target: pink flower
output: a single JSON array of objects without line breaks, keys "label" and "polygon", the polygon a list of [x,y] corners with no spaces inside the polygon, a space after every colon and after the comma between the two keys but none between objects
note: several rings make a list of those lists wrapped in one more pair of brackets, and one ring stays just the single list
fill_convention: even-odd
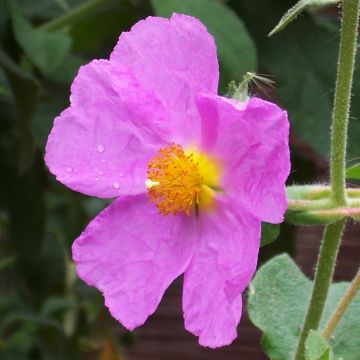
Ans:
[{"label": "pink flower", "polygon": [[183,307],[186,329],[198,336],[201,345],[213,348],[229,344],[235,339],[242,310],[242,293],[252,277],[256,268],[259,246],[261,221],[280,223],[287,205],[284,184],[289,172],[288,125],[287,114],[274,104],[255,98],[243,103],[218,96],[218,64],[214,40],[198,19],[174,13],[170,20],[153,16],[139,22],[128,32],[122,34],[109,60],[95,60],[81,68],[71,87],[71,105],[56,119],[46,147],[46,163],[58,180],[72,189],[88,195],[104,198],[116,198],[113,203],[98,215],[75,241],[72,248],[78,274],[84,281],[100,290],[113,317],[130,330],[142,325],[156,309],[165,291],[175,278],[184,273]]}]

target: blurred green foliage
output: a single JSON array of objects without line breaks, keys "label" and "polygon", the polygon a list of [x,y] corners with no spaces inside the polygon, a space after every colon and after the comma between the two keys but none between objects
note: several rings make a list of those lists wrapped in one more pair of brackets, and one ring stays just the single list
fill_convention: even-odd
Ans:
[{"label": "blurred green foliage", "polygon": [[[108,57],[121,32],[130,29],[132,24],[149,15],[169,16],[173,11],[188,13],[200,18],[216,38],[221,68],[220,92],[226,93],[227,84],[231,79],[239,82],[246,71],[256,71],[273,77],[277,87],[269,94],[256,87],[252,90],[264,97],[270,96],[288,110],[295,134],[326,159],[329,151],[329,129],[338,42],[338,20],[336,15],[309,12],[293,23],[283,32],[268,40],[267,35],[289,7],[289,0],[254,0],[250,1],[184,0],[0,0],[0,259],[0,359],[64,359],[93,358],[118,353],[117,342],[126,347],[134,340],[108,317],[100,293],[77,280],[71,261],[71,244],[84,228],[88,221],[107,205],[108,201],[83,196],[66,189],[48,173],[43,160],[45,144],[55,116],[68,106],[70,85],[79,67],[94,58]],[[311,166],[297,149],[293,149],[293,168],[302,170],[293,176],[294,180],[309,179]],[[351,126],[349,152],[350,161],[359,156],[357,145],[360,137],[360,123],[353,122]],[[291,249],[291,242],[282,235],[274,250]],[[278,228],[266,228],[264,233],[269,234],[269,242],[277,236]],[[360,115],[360,103],[354,103],[353,117]],[[356,76],[355,93],[360,90],[359,76]],[[284,228],[287,238],[292,233],[288,228]]]}]

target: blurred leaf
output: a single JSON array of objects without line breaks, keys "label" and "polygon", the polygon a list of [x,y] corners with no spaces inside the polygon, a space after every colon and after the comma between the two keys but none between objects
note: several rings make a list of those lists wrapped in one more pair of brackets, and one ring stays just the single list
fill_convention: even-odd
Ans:
[{"label": "blurred leaf", "polygon": [[53,81],[60,84],[67,84],[65,85],[71,84],[78,72],[80,66],[84,65],[87,61],[81,57],[70,54],[68,54],[62,64],[56,68],[54,72],[49,75],[49,78]]},{"label": "blurred leaf", "polygon": [[0,48],[0,65],[3,69],[9,82],[14,98],[19,121],[18,122],[19,145],[18,150],[18,165],[19,173],[23,174],[29,170],[33,162],[34,146],[34,141],[31,130],[31,122],[36,108],[38,93],[38,86],[34,79],[20,70],[7,56]]},{"label": "blurred leaf", "polygon": [[360,163],[357,164],[351,167],[346,170],[346,177],[352,179],[359,179],[360,181]]},{"label": "blurred leaf", "polygon": [[116,43],[121,32],[130,28],[135,23],[143,17],[147,16],[146,10],[148,5],[147,2],[142,1],[137,8],[130,2],[126,0],[109,0],[99,4],[93,9],[91,13],[74,21],[71,25],[70,32],[73,42],[73,49],[78,52],[82,52],[86,51],[91,57],[98,56],[98,47],[103,46],[106,40],[108,45],[105,52],[110,52],[113,47]]},{"label": "blurred leaf", "polygon": [[2,95],[6,96],[10,96],[11,94],[10,86],[7,79],[5,74],[1,67],[0,68],[0,96]]},{"label": "blurred leaf", "polygon": [[47,298],[43,305],[41,309],[41,314],[45,317],[47,317],[51,315],[60,311],[67,310],[71,308],[74,308],[76,305],[73,301],[64,297],[50,297],[48,298]]},{"label": "blurred leaf", "polygon": [[333,360],[333,354],[331,349],[326,339],[325,340],[318,331],[310,330],[309,334],[306,340],[305,347],[306,355],[305,353],[306,360]]},{"label": "blurred leaf", "polygon": [[[305,13],[285,31],[269,39],[266,35],[271,28],[272,24],[288,8],[289,4],[287,0],[279,0],[275,2],[269,2],[262,0],[253,0],[251,3],[234,1],[230,3],[245,20],[250,32],[255,40],[259,50],[260,72],[274,76],[281,105],[288,111],[294,133],[307,142],[313,149],[326,158],[330,155],[330,140],[329,131],[323,129],[330,129],[337,61],[338,55],[339,31],[339,22],[334,18]],[[360,102],[352,101],[351,118],[349,124],[348,161],[350,162],[359,157],[360,127],[360,122],[352,120],[360,117]],[[360,70],[358,66],[355,71],[353,92],[355,97],[360,95]],[[259,22],[260,17],[263,21]]]},{"label": "blurred leaf", "polygon": [[40,149],[44,150],[47,140],[49,134],[53,125],[55,117],[59,115],[68,105],[68,99],[53,90],[51,95],[43,96],[39,102],[32,122],[32,130],[34,134],[36,144]]},{"label": "blurred leaf", "polygon": [[29,360],[28,356],[26,354],[22,354],[16,351],[14,351],[7,349],[0,349],[0,358],[3,360]]},{"label": "blurred leaf", "polygon": [[261,246],[264,246],[271,243],[276,240],[279,235],[280,231],[280,225],[276,224],[272,224],[263,222],[261,224]]},{"label": "blurred leaf", "polygon": [[[57,4],[57,0],[38,0],[34,1],[24,0],[17,0],[17,4],[22,14],[26,15],[26,17],[45,19],[54,17],[59,16],[64,12],[62,8]],[[75,0],[70,0],[68,1],[72,2]],[[88,0],[83,0],[86,1]]]},{"label": "blurred leaf", "polygon": [[170,17],[173,12],[188,14],[197,18],[205,24],[209,32],[214,36],[218,49],[218,53],[220,65],[221,83],[221,88],[225,93],[227,84],[232,80],[240,81],[246,71],[255,71],[257,66],[256,50],[253,42],[240,18],[235,15],[233,11],[224,4],[215,0],[199,0],[195,1],[189,0],[152,0],[151,2],[157,15],[162,16]]},{"label": "blurred leaf", "polygon": [[36,329],[32,324],[23,324],[20,328],[12,333],[6,341],[6,348],[13,349],[20,353],[25,354],[29,352],[34,344],[34,333]]},{"label": "blurred leaf", "polygon": [[[262,347],[271,359],[282,360],[287,360],[291,358],[295,350],[312,289],[312,282],[307,279],[289,256],[284,254],[274,258],[260,268],[250,286],[248,296],[248,312],[252,322],[263,331]],[[348,309],[335,331],[330,343],[336,358],[342,358],[348,360],[356,360],[360,351],[360,342],[358,341],[360,332],[360,294],[358,294]],[[320,328],[322,328],[333,312],[348,287],[348,283],[338,283],[331,286]]]},{"label": "blurred leaf", "polygon": [[60,8],[66,12],[70,10],[69,4],[68,4],[66,0],[53,0]]},{"label": "blurred leaf", "polygon": [[26,275],[28,280],[31,284],[34,293],[33,296],[36,300],[41,301],[43,297],[58,294],[62,292],[65,284],[65,246],[57,239],[50,235],[45,235],[43,241],[43,245],[34,262],[29,267]]},{"label": "blurred leaf", "polygon": [[284,29],[291,21],[295,20],[297,16],[301,14],[306,8],[313,6],[320,7],[333,5],[339,2],[341,0],[301,0],[298,2],[284,14],[280,21],[276,26],[269,34],[269,36],[271,36],[280,31]]},{"label": "blurred leaf", "polygon": [[[330,129],[332,105],[332,90],[335,79],[337,51],[337,33],[318,25],[309,18],[304,16],[301,20],[297,22],[290,28],[269,41],[269,46],[265,48],[266,53],[264,61],[269,72],[276,74],[278,91],[288,112],[295,131],[316,150],[326,157],[330,150],[330,139],[329,132],[323,129]],[[308,28],[306,32],[302,31],[304,27]],[[334,59],[333,63],[328,61]]]},{"label": "blurred leaf", "polygon": [[71,47],[71,39],[65,32],[59,32],[47,33],[34,29],[28,21],[18,13],[14,13],[12,17],[14,34],[17,41],[31,61],[42,71],[45,76],[49,75],[57,69],[63,62]]},{"label": "blurred leaf", "polygon": [[11,255],[6,256],[0,257],[0,271],[2,271],[7,268],[12,266],[14,263],[16,259],[16,257]]},{"label": "blurred leaf", "polygon": [[[42,162],[38,159],[35,165],[26,175],[19,177],[9,178],[10,183],[7,188],[11,195],[10,204],[11,215],[10,220],[10,230],[12,245],[19,256],[19,261],[25,261],[31,268],[31,264],[35,262],[39,255],[43,240],[45,212],[43,196],[43,175]],[[24,270],[27,275],[31,274],[26,270]]]},{"label": "blurred leaf", "polygon": [[14,312],[9,314],[4,318],[4,319],[1,324],[1,331],[3,331],[11,326],[15,323],[26,323],[39,325],[49,327],[51,327],[58,330],[58,331],[62,331],[62,329],[58,322],[55,321],[51,319],[31,313],[19,312]]},{"label": "blurred leaf", "polygon": [[96,216],[107,206],[112,202],[107,199],[102,199],[94,197],[87,197],[83,199],[83,205],[85,209],[87,215],[90,219],[95,217]]}]

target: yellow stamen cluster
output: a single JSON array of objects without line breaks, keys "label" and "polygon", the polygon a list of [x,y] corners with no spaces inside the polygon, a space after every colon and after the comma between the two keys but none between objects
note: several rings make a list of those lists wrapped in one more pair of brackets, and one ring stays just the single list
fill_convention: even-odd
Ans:
[{"label": "yellow stamen cluster", "polygon": [[193,203],[199,203],[199,194],[202,188],[203,178],[200,173],[198,162],[194,161],[193,154],[186,155],[180,145],[175,144],[172,144],[159,150],[158,154],[152,158],[148,166],[148,176],[147,185],[149,189],[149,196],[152,201],[155,202],[161,214],[167,215],[171,213],[175,215],[184,212],[189,216]]}]

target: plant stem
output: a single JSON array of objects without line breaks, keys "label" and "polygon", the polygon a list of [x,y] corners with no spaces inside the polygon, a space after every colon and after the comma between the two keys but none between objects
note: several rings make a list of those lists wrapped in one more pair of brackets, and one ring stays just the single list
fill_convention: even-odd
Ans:
[{"label": "plant stem", "polygon": [[325,229],[318,259],[313,289],[310,302],[301,334],[295,357],[296,360],[304,360],[305,347],[305,343],[309,330],[318,328],[321,319],[329,288],[331,283],[338,251],[346,219],[344,219],[326,226]]},{"label": "plant stem", "polygon": [[351,92],[355,59],[358,29],[359,7],[359,0],[342,0],[343,13],[338,68],[333,112],[331,142],[331,164],[330,162],[331,174],[332,198],[335,204],[339,206],[346,205],[345,180],[346,156],[347,133],[351,96]]},{"label": "plant stem", "polygon": [[[358,23],[360,0],[343,0],[343,14],[337,76],[335,94],[332,124],[331,143],[331,196],[335,206],[343,206],[347,204],[345,184],[346,151],[347,133],[350,105],[352,83],[355,60],[358,27]],[[317,264],[313,289],[308,310],[305,319],[295,357],[296,360],[303,360],[305,351],[305,343],[309,330],[318,328],[321,318],[334,271],[337,255],[341,240],[342,233],[345,225],[346,220],[344,219],[325,227],[324,233]]]},{"label": "plant stem", "polygon": [[98,6],[109,1],[110,0],[91,0],[73,9],[67,13],[51,20],[38,27],[39,30],[48,31],[52,31],[57,30],[63,27],[79,20],[85,17],[91,13],[95,11]]},{"label": "plant stem", "polygon": [[347,291],[341,300],[337,308],[332,315],[327,324],[323,332],[323,336],[327,339],[330,338],[334,330],[343,316],[349,306],[356,295],[360,288],[360,270],[359,270]]}]

